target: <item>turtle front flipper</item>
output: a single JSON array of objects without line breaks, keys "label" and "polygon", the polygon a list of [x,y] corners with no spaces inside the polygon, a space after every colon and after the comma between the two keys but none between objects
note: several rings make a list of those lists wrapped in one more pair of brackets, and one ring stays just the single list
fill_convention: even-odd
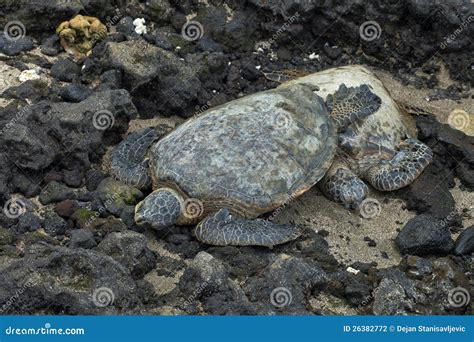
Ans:
[{"label": "turtle front flipper", "polygon": [[411,138],[403,141],[399,146],[399,150],[391,160],[381,160],[373,166],[369,167],[365,173],[364,177],[375,188],[382,191],[393,191],[405,187],[414,181],[422,172],[427,165],[432,161],[433,153],[429,147],[416,139]]},{"label": "turtle front flipper", "polygon": [[194,233],[199,241],[212,245],[223,246],[231,245],[236,246],[263,246],[271,248],[276,245],[291,241],[297,238],[300,234],[299,229],[292,225],[284,225],[261,219],[245,219],[232,216],[227,208],[223,208],[213,215],[210,216],[197,225]]},{"label": "turtle front flipper", "polygon": [[323,178],[318,184],[319,187],[325,196],[337,203],[342,204],[345,208],[352,209],[356,209],[365,198],[368,191],[367,185],[353,172],[345,165],[341,163],[335,162],[331,167]]},{"label": "turtle front flipper", "polygon": [[341,84],[338,90],[333,94],[328,95],[326,99],[326,104],[331,115],[336,124],[338,131],[340,131],[354,122],[364,118],[376,112],[381,107],[381,99],[369,89],[368,85],[364,84],[357,87],[346,87],[345,84]]},{"label": "turtle front flipper", "polygon": [[150,186],[151,182],[151,178],[149,174],[148,160],[145,157],[148,150],[152,143],[158,140],[160,136],[155,128],[146,128],[128,135],[126,139],[119,143],[113,151],[111,157],[111,173],[121,181],[127,184],[135,187],[139,189],[144,189]]}]

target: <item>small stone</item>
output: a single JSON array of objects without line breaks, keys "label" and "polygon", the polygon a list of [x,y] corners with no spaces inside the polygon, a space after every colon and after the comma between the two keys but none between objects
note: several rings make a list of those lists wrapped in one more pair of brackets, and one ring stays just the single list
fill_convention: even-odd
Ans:
[{"label": "small stone", "polygon": [[17,55],[21,52],[30,50],[34,48],[34,43],[33,39],[27,36],[19,38],[14,40],[8,37],[5,33],[1,32],[0,35],[0,52],[6,54],[4,55],[13,56]]},{"label": "small stone", "polygon": [[75,196],[73,190],[69,188],[63,184],[55,181],[52,181],[45,186],[40,193],[39,198],[40,202],[45,205],[51,203],[59,202],[68,199],[73,199]]},{"label": "small stone", "polygon": [[113,89],[118,89],[122,87],[122,75],[120,71],[118,70],[112,69],[114,70],[109,70],[105,72],[100,76],[100,80],[102,84],[106,83],[111,85]]},{"label": "small stone", "polygon": [[378,287],[373,292],[374,299],[373,304],[373,311],[375,315],[407,315],[407,310],[411,310],[413,303],[406,295],[404,287],[394,279],[386,277],[381,280],[381,281]]},{"label": "small stone", "polygon": [[40,78],[40,74],[39,76],[38,70],[34,69],[29,69],[27,70],[23,70],[21,73],[18,78],[20,82],[25,82],[31,80],[39,80]]},{"label": "small stone", "polygon": [[471,226],[463,231],[459,236],[456,241],[456,243],[454,253],[458,255],[468,255],[472,253],[474,253],[474,226]]},{"label": "small stone", "polygon": [[342,50],[340,47],[336,46],[332,46],[328,44],[327,43],[324,47],[324,51],[327,56],[332,59],[335,60],[342,54]]},{"label": "small stone", "polygon": [[169,242],[173,244],[180,244],[184,242],[187,242],[191,240],[191,238],[189,235],[183,234],[171,234],[165,239]]},{"label": "small stone", "polygon": [[72,102],[79,102],[85,100],[92,92],[88,87],[82,84],[77,83],[73,83],[71,84],[70,84],[64,88],[62,88],[59,94],[65,101]]},{"label": "small stone", "polygon": [[347,267],[346,271],[350,273],[357,274],[360,272],[359,270],[352,267]]},{"label": "small stone", "polygon": [[33,213],[31,212],[27,212],[19,218],[18,225],[18,233],[22,233],[30,231],[35,231],[41,227],[42,223],[41,219]]},{"label": "small stone", "polygon": [[102,171],[98,170],[88,170],[85,176],[85,181],[86,189],[89,191],[95,191],[100,183],[106,178],[106,176]]},{"label": "small stone", "polygon": [[69,217],[78,209],[78,205],[76,201],[71,200],[67,199],[56,204],[54,209],[57,214],[62,217],[68,218]]},{"label": "small stone", "polygon": [[46,233],[52,236],[63,235],[66,233],[68,226],[67,222],[62,218],[60,216],[53,212],[47,212],[45,216],[44,227],[44,229]]},{"label": "small stone", "polygon": [[8,245],[12,243],[13,243],[13,237],[10,231],[7,229],[0,227],[0,246]]},{"label": "small stone", "polygon": [[105,239],[101,242],[97,248],[100,251],[110,256],[129,269],[134,279],[141,279],[143,276],[154,268],[156,264],[156,255],[147,246],[147,241],[144,235],[131,231],[125,231],[123,232],[117,232],[107,235]]},{"label": "small stone", "polygon": [[404,265],[407,269],[406,273],[412,277],[419,279],[422,279],[424,275],[432,274],[433,270],[432,262],[428,259],[422,258],[417,256],[409,255],[402,261],[402,265]]},{"label": "small stone", "polygon": [[54,78],[60,81],[69,82],[73,81],[76,78],[80,76],[81,70],[80,66],[71,59],[63,59],[56,62],[51,68],[51,73]]},{"label": "small stone", "polygon": [[55,34],[51,36],[44,39],[43,40],[40,49],[43,54],[50,56],[55,56],[59,54],[60,48],[59,39],[58,35]]},{"label": "small stone", "polygon": [[64,177],[64,181],[67,186],[74,187],[76,188],[81,186],[83,174],[83,170],[78,169],[66,170],[66,168],[63,172]]},{"label": "small stone", "polygon": [[94,235],[92,231],[88,229],[76,229],[71,231],[70,245],[68,245],[72,248],[82,248],[89,249],[93,248],[97,246],[97,243],[95,242]]},{"label": "small stone", "polygon": [[374,247],[376,246],[376,242],[372,239],[371,238],[366,236],[365,238],[364,236],[364,241],[367,241],[368,242],[368,246],[370,247]]},{"label": "small stone", "polygon": [[409,221],[398,235],[395,241],[398,247],[403,254],[409,254],[422,256],[429,255],[443,255],[451,252],[454,247],[454,242],[451,237],[449,230],[443,222],[427,214],[423,214],[415,217]]}]

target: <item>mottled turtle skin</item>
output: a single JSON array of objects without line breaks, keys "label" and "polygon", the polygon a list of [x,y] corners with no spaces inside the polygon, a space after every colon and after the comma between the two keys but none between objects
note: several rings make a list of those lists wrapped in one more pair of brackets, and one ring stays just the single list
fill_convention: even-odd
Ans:
[{"label": "mottled turtle skin", "polygon": [[310,84],[318,87],[317,94],[323,97],[334,92],[339,82],[343,82],[350,87],[356,87],[362,84],[370,84],[372,91],[382,100],[380,108],[374,114],[353,122],[339,134],[339,145],[334,162],[319,185],[322,190],[329,198],[350,208],[357,208],[368,193],[368,189],[363,180],[367,181],[376,189],[382,191],[393,191],[408,185],[414,181],[431,161],[433,155],[430,148],[416,139],[416,129],[412,117],[408,115],[406,108],[395,102],[379,79],[363,66],[355,65],[330,69],[287,82],[282,86],[291,86],[295,84]]},{"label": "mottled turtle skin", "polygon": [[195,230],[196,237],[203,242],[216,245],[250,245],[271,246],[295,239],[300,234],[296,226],[282,225],[255,218],[280,206],[311,188],[321,179],[332,164],[338,141],[338,132],[351,123],[374,113],[380,106],[380,99],[372,93],[367,85],[347,88],[342,82],[338,89],[324,100],[314,93],[315,87],[304,84],[296,84],[250,95],[209,110],[196,117],[190,119],[163,137],[156,129],[148,128],[130,135],[116,147],[112,154],[111,172],[126,183],[145,189],[151,184],[154,191],[135,207],[135,219],[138,224],[146,224],[158,229],[175,224],[199,224]]}]

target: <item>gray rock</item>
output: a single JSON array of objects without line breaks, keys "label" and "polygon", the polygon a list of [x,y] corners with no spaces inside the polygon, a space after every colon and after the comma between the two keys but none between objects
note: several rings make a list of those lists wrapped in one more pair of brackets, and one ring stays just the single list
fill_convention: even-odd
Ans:
[{"label": "gray rock", "polygon": [[105,72],[100,76],[101,85],[102,84],[108,84],[114,89],[118,89],[122,87],[122,75],[120,71],[118,70],[109,70]]},{"label": "gray rock", "polygon": [[328,281],[327,275],[317,263],[309,263],[299,258],[284,254],[273,256],[270,264],[260,275],[249,279],[243,289],[251,302],[257,302],[269,311],[279,311],[283,313],[308,313],[304,308],[308,306],[311,293],[316,293],[325,287]]},{"label": "gray rock", "polygon": [[199,252],[186,269],[179,282],[179,288],[182,294],[182,299],[177,306],[188,313],[197,313],[198,303],[201,303],[206,311],[212,314],[249,314],[251,306],[246,296],[238,284],[229,278],[228,270],[221,262],[206,252]]},{"label": "gray rock", "polygon": [[128,92],[124,90],[112,90],[95,93],[79,103],[71,103],[63,102],[51,103],[44,101],[32,106],[28,106],[14,114],[16,122],[10,126],[1,137],[1,142],[10,158],[15,161],[19,167],[29,170],[38,171],[45,169],[55,160],[60,160],[62,167],[68,170],[81,170],[89,168],[91,159],[98,160],[106,150],[104,144],[116,143],[121,139],[120,135],[128,130],[128,122],[137,115],[136,109]]},{"label": "gray rock", "polygon": [[92,231],[88,229],[76,229],[71,231],[70,244],[68,245],[72,248],[82,248],[89,249],[93,248],[97,246],[97,243],[95,242],[94,235]]},{"label": "gray rock", "polygon": [[87,171],[86,175],[85,176],[85,184],[88,191],[92,191],[96,190],[98,186],[106,177],[106,175],[100,170],[90,169],[92,170]]},{"label": "gray rock", "polygon": [[120,32],[127,36],[131,38],[138,38],[140,35],[135,32],[135,27],[133,23],[134,18],[127,16],[125,17],[124,17],[118,22],[116,26],[117,32]]},{"label": "gray rock", "polygon": [[414,304],[406,295],[403,286],[393,279],[389,278],[383,278],[378,287],[374,290],[373,295],[374,299],[373,304],[373,313],[376,315],[405,315],[412,310]]},{"label": "gray rock", "polygon": [[398,247],[403,254],[410,254],[422,256],[435,254],[434,255],[450,253],[454,247],[454,242],[451,237],[449,230],[444,222],[436,219],[429,215],[423,214],[424,215],[419,215],[407,222],[405,226],[398,235],[395,241]]},{"label": "gray rock", "polygon": [[15,35],[12,37],[16,39],[11,39],[10,36],[6,36],[4,32],[0,32],[0,51],[4,54],[9,56],[13,56],[17,55],[21,52],[30,50],[34,48],[34,41],[31,37],[27,36],[17,39]]},{"label": "gray rock", "polygon": [[51,73],[53,77],[60,81],[68,82],[72,81],[79,76],[81,71],[81,67],[75,62],[71,59],[67,58],[68,59],[62,59],[56,62],[51,68]]},{"label": "gray rock", "polygon": [[471,226],[463,231],[459,236],[456,241],[454,252],[455,254],[460,255],[468,255],[472,253],[474,253],[474,226]]},{"label": "gray rock", "polygon": [[51,181],[42,190],[39,196],[40,202],[45,205],[51,203],[60,202],[67,199],[74,199],[75,195],[74,191],[63,184],[55,181]]},{"label": "gray rock", "polygon": [[401,264],[406,268],[406,272],[408,276],[418,279],[422,279],[433,272],[433,266],[431,260],[423,258],[416,256],[409,255],[403,259]]},{"label": "gray rock", "polygon": [[130,270],[131,275],[135,279],[139,279],[143,278],[145,274],[152,270],[156,265],[156,255],[147,246],[147,242],[144,235],[131,231],[125,231],[123,232],[117,232],[107,235],[105,239],[98,245],[97,250],[102,252],[110,256]]},{"label": "gray rock", "polygon": [[13,243],[13,236],[9,230],[2,227],[0,227],[0,246],[9,245]]},{"label": "gray rock", "polygon": [[48,37],[44,39],[43,39],[42,43],[40,47],[42,53],[49,56],[54,56],[58,55],[61,48],[60,44],[59,43],[59,38],[57,34]]},{"label": "gray rock", "polygon": [[[125,309],[135,307],[141,303],[137,286],[126,268],[110,257],[94,251],[80,248],[72,249],[44,244],[32,245],[23,258],[14,262],[2,270],[2,277],[0,277],[0,303],[7,303],[2,309],[3,313],[15,314],[37,313],[50,314],[57,313],[58,308],[62,314],[84,314],[113,313],[118,308]],[[16,295],[21,288],[22,296]]]},{"label": "gray rock", "polygon": [[144,194],[139,190],[133,187],[127,185],[109,177],[105,179],[100,183],[95,192],[97,200],[101,203],[96,210],[100,212],[108,212],[117,217],[124,217],[127,223],[132,223],[129,219],[132,212],[134,213],[135,205],[144,198]]},{"label": "gray rock", "polygon": [[157,23],[161,23],[168,22],[171,16],[174,12],[174,8],[170,4],[169,0],[151,0],[146,3],[146,8],[145,10],[148,14],[151,20]]},{"label": "gray rock", "polygon": [[[45,32],[49,34],[54,31],[57,25],[66,18],[70,18],[81,11],[86,9],[84,5],[80,2],[72,1],[42,0],[34,0],[23,3],[12,1],[3,1],[2,16],[0,19],[0,28],[10,21],[21,21],[29,34]],[[93,2],[100,3],[106,2],[103,0]],[[100,8],[104,9],[103,4]],[[88,5],[89,9],[91,4]]]},{"label": "gray rock", "polygon": [[31,212],[27,212],[19,218],[18,223],[18,231],[20,234],[29,231],[34,231],[40,228],[42,224],[41,220],[38,216]]},{"label": "gray rock", "polygon": [[67,86],[60,91],[60,95],[65,101],[72,102],[80,102],[86,99],[92,92],[88,87],[82,84],[76,83],[72,83]]},{"label": "gray rock", "polygon": [[108,42],[106,48],[102,62],[105,69],[116,69],[123,72],[123,83],[125,87],[137,96],[146,97],[152,100],[156,110],[167,114],[190,115],[186,110],[192,111],[202,91],[202,85],[197,75],[198,66],[187,64],[172,53],[150,44],[141,39],[118,43]]},{"label": "gray rock", "polygon": [[54,212],[50,211],[47,211],[44,222],[44,228],[45,232],[51,236],[63,235],[66,233],[68,226],[67,222],[61,217]]},{"label": "gray rock", "polygon": [[309,12],[316,8],[318,1],[309,1],[279,0],[250,0],[251,3],[261,8],[272,11],[274,15],[279,14],[286,18],[296,13],[296,12],[303,13]]},{"label": "gray rock", "polygon": [[[198,281],[215,290],[217,290],[226,283],[228,276],[228,271],[222,263],[211,255],[203,251],[204,252],[199,252],[191,262],[185,273],[189,274],[184,278],[187,278],[192,272],[194,277]],[[180,285],[182,292],[186,295],[191,295],[194,291],[194,285],[192,285],[180,280]]]},{"label": "gray rock", "polygon": [[58,151],[52,140],[48,138],[41,139],[37,139],[31,128],[19,123],[14,123],[5,133],[2,137],[3,142],[2,144],[5,148],[5,150],[12,158],[13,156],[20,167],[37,171],[45,168],[51,164],[57,155]]}]

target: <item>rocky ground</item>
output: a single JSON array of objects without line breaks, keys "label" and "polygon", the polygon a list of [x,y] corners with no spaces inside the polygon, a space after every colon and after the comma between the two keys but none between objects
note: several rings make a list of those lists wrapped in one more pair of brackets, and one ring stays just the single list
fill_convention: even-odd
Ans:
[{"label": "rocky ground", "polygon": [[[179,1],[170,0],[120,1],[31,0],[27,2],[0,0],[0,23],[3,28],[15,23],[20,39],[10,40],[7,31],[0,35],[0,205],[0,311],[4,314],[371,314],[472,314],[474,231],[474,120],[473,65],[474,5],[468,0],[442,3],[416,0],[374,1],[235,0]],[[135,225],[133,218],[134,205],[148,194],[114,180],[107,169],[110,150],[128,133],[142,127],[161,124],[171,128],[209,108],[241,96],[277,86],[263,74],[286,69],[310,72],[347,64],[366,64],[380,77],[395,99],[425,109],[428,114],[415,116],[419,138],[434,150],[434,161],[414,184],[393,193],[370,192],[374,203],[369,215],[348,211],[327,200],[315,189],[292,201],[275,215],[277,221],[296,224],[305,232],[298,240],[271,249],[247,247],[213,247],[199,243],[193,236],[191,227],[174,227],[165,231],[145,230]],[[54,28],[79,13],[99,17],[110,33],[85,59],[75,60],[62,49]],[[133,19],[144,17],[147,33],[136,34]],[[190,21],[199,22],[194,31],[182,31]]]}]

